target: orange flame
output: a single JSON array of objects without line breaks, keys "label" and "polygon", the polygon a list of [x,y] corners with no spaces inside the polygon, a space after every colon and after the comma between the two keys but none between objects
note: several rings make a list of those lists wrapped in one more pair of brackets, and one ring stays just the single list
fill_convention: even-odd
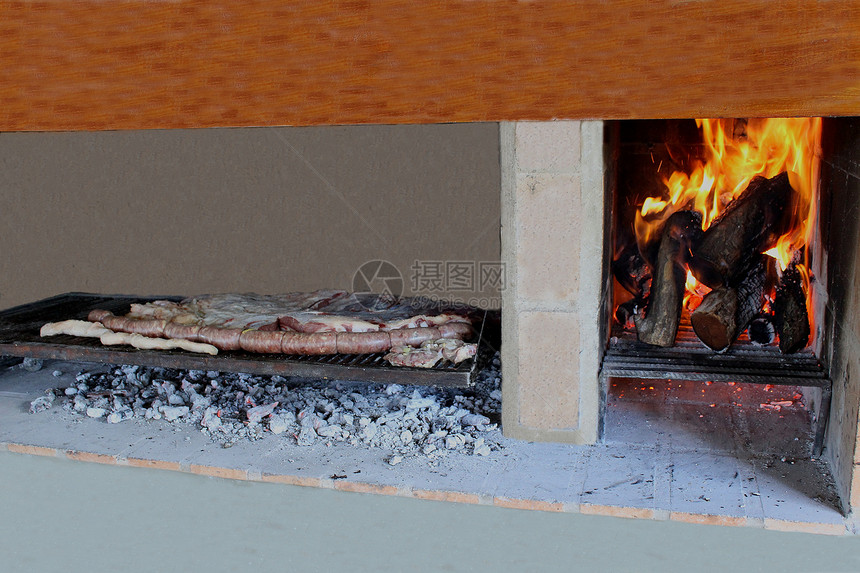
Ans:
[{"label": "orange flame", "polygon": [[[800,198],[798,211],[792,214],[794,221],[790,231],[780,237],[776,246],[764,253],[776,259],[782,272],[795,257],[808,267],[807,245],[811,239],[815,217],[818,168],[816,153],[820,140],[821,118],[787,118],[783,119],[750,119],[745,122],[721,119],[700,119],[695,121],[701,130],[705,149],[704,160],[695,162],[689,173],[676,171],[663,181],[666,188],[666,197],[647,197],[635,219],[636,237],[644,245],[656,235],[663,220],[676,211],[683,209],[694,209],[703,215],[703,229],[707,229],[730,202],[744,191],[752,178],[758,175],[771,178],[787,170],[792,186]],[[687,300],[701,300],[701,290],[696,280],[688,273]],[[803,277],[809,277],[804,268]]]},{"label": "orange flame", "polygon": [[702,300],[702,299],[711,289],[702,283],[698,282],[688,268],[686,276],[685,293],[683,300],[683,307],[692,311],[698,307]]}]

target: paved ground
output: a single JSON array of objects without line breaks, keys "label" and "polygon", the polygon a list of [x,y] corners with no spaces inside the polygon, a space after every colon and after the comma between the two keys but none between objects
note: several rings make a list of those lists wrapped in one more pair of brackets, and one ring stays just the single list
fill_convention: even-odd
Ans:
[{"label": "paved ground", "polygon": [[826,470],[808,455],[811,440],[809,415],[794,389],[694,383],[661,387],[645,382],[618,383],[611,389],[606,415],[605,442],[594,446],[576,446],[503,440],[503,449],[485,457],[455,453],[432,463],[420,457],[408,458],[394,467],[386,462],[388,451],[344,445],[300,447],[284,435],[222,447],[193,427],[133,420],[115,424],[81,417],[57,408],[36,414],[28,413],[29,403],[48,388],[68,385],[81,365],[56,362],[32,373],[15,366],[0,372],[0,441],[8,450],[121,465],[135,465],[255,481],[267,481],[401,496],[574,513],[598,514],[839,534],[854,530],[839,513]]},{"label": "paved ground", "polygon": [[57,571],[68,573],[103,571],[183,573],[189,572],[306,571],[389,572],[627,572],[855,572],[860,570],[860,536],[836,536],[790,533],[745,527],[721,527],[666,521],[624,519],[602,516],[522,510],[458,503],[444,503],[393,496],[355,494],[326,489],[211,478],[186,473],[114,466],[0,452],[0,557],[3,573]]}]

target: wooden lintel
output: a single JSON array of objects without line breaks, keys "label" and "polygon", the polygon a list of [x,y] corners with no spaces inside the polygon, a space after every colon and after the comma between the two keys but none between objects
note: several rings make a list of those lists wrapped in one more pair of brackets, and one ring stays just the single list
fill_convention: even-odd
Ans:
[{"label": "wooden lintel", "polygon": [[264,0],[249,1],[58,0],[41,2],[0,1],[0,130],[76,130],[383,123],[416,123],[603,118],[860,115],[860,22],[856,0],[804,1],[736,0],[570,1],[450,0],[444,1],[350,0],[337,2]]}]

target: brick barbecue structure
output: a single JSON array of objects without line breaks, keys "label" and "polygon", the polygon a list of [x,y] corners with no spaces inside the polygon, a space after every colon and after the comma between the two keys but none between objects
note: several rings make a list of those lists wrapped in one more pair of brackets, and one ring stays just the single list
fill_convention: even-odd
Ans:
[{"label": "brick barbecue structure", "polygon": [[825,451],[846,508],[860,505],[858,412],[860,407],[860,252],[856,247],[860,190],[860,124],[849,116],[860,116],[860,28],[852,1],[834,1],[820,6],[794,0],[775,9],[766,1],[690,2],[537,3],[449,1],[402,5],[396,2],[284,3],[266,0],[250,4],[126,2],[121,9],[101,2],[50,3],[39,8],[28,2],[6,2],[0,9],[0,44],[6,48],[0,78],[0,131],[36,131],[457,122],[500,122],[502,259],[508,272],[503,299],[503,424],[506,435],[521,439],[589,444],[599,440],[603,391],[598,373],[608,336],[608,183],[606,133],[608,121],[676,117],[826,116],[822,179],[836,188],[821,205],[834,226],[825,235],[826,262],[822,358],[833,382],[833,400]]}]

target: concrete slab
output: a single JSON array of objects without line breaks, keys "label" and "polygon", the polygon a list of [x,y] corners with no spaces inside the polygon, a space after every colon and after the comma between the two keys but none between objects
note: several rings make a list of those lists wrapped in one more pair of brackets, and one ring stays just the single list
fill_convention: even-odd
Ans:
[{"label": "concrete slab", "polygon": [[[501,449],[486,456],[452,452],[437,458],[409,457],[392,466],[390,450],[319,441],[312,446],[299,446],[291,436],[266,433],[258,440],[239,440],[227,449],[193,426],[156,421],[131,420],[113,425],[56,408],[30,415],[28,405],[48,388],[68,385],[81,366],[69,363],[50,363],[36,373],[16,367],[0,371],[0,444],[9,451],[103,463],[147,467],[242,480],[262,481],[401,496],[552,511],[575,512],[824,533],[854,532],[838,510],[833,485],[822,462],[799,455],[809,446],[808,413],[798,407],[782,412],[750,406],[724,405],[717,407],[691,400],[688,389],[680,388],[678,394],[630,395],[609,397],[604,443],[588,446],[527,442],[499,437]],[[726,386],[723,391],[730,394],[744,393]],[[672,397],[687,392],[683,400]],[[54,369],[64,373],[53,377]]]}]

